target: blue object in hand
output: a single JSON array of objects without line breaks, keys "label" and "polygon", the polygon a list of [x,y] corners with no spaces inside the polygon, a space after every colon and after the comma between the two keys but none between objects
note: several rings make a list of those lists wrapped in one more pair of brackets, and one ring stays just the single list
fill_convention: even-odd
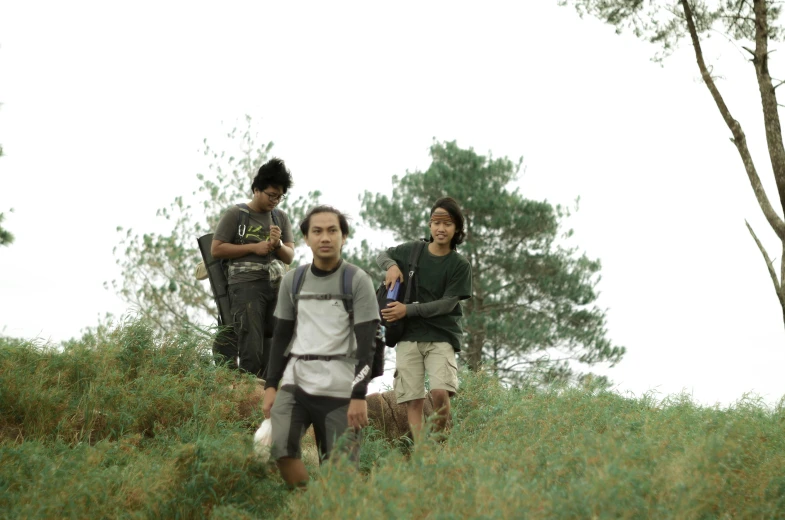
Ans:
[{"label": "blue object in hand", "polygon": [[392,288],[388,289],[386,298],[388,304],[392,302],[398,301],[398,297],[401,284],[400,285],[400,280],[396,280]]}]

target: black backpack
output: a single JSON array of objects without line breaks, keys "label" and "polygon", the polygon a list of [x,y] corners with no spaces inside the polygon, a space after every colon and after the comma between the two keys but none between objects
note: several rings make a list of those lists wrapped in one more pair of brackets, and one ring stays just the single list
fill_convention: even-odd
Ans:
[{"label": "black backpack", "polygon": [[[306,272],[310,264],[299,265],[295,271],[292,286],[292,295],[295,307],[295,321],[297,313],[299,299],[337,299],[342,300],[345,309],[349,315],[350,325],[352,332],[354,328],[353,300],[352,285],[354,276],[360,268],[347,262],[343,271],[341,281],[341,294],[300,295]],[[371,374],[371,379],[384,375],[384,360],[385,351],[384,330],[380,322],[377,327],[373,360],[370,368]],[[321,360],[337,359],[344,359],[353,360],[356,365],[360,361],[351,356],[351,351],[344,355],[334,356],[314,356]],[[289,357],[292,346],[291,342],[284,355]]]},{"label": "black backpack", "polygon": [[[415,297],[415,301],[419,300],[417,285],[416,274],[420,256],[427,242],[423,240],[419,240],[414,243],[406,268],[407,275],[404,282],[405,290],[399,289],[397,301],[407,304],[412,302],[412,287],[414,287]],[[376,292],[377,303],[380,310],[380,322],[384,328],[384,342],[389,347],[394,348],[404,334],[406,321],[404,317],[404,319],[394,323],[388,323],[381,318],[381,309],[386,308],[387,302],[387,289],[383,280]]]}]

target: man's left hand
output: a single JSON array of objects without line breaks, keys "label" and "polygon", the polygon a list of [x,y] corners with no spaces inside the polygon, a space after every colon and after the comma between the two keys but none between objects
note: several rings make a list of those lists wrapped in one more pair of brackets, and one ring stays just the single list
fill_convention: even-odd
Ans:
[{"label": "man's left hand", "polygon": [[351,398],[347,415],[349,428],[358,429],[368,425],[367,402],[363,399],[352,399]]},{"label": "man's left hand", "polygon": [[387,307],[381,310],[382,317],[389,323],[397,321],[403,319],[407,314],[406,307],[403,303],[399,302],[392,302],[387,305]]}]

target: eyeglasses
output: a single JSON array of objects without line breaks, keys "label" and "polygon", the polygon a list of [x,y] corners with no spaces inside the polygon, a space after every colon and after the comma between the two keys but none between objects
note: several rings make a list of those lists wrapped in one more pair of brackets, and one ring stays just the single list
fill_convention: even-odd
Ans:
[{"label": "eyeglasses", "polygon": [[271,202],[274,202],[283,201],[287,198],[285,194],[277,194],[273,193],[273,194],[266,192],[262,191],[268,198]]}]

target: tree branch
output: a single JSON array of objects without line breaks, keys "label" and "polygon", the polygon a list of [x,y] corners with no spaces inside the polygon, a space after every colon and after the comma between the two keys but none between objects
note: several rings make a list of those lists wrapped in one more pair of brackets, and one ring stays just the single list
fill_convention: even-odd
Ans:
[{"label": "tree branch", "polygon": [[[746,142],[746,137],[739,122],[733,118],[706,65],[696,27],[693,13],[688,0],[680,0],[700,71],[703,79],[713,98],[722,116],[733,136],[733,141],[741,157],[751,185],[759,205],[770,225],[780,239],[785,241],[785,223],[777,214],[771,204],[764,190]],[[763,0],[754,0],[758,2]]]},{"label": "tree branch", "polygon": [[753,21],[748,17],[744,17],[741,15],[743,8],[745,4],[750,5],[746,1],[742,1],[738,3],[738,8],[736,14],[733,18],[733,22],[732,26],[737,30],[741,30],[741,25],[740,21],[743,20]]},{"label": "tree branch", "polygon": [[[779,298],[781,302],[785,302],[785,292],[783,289],[782,280],[785,280],[785,241],[782,244],[782,250],[780,262],[780,282],[779,289],[777,293]],[[782,306],[784,313],[785,311],[785,303]]]},{"label": "tree branch", "polygon": [[[782,294],[780,281],[779,282],[771,260],[765,249],[748,222],[745,219],[745,223],[749,231],[763,256],[778,298],[782,306],[785,306],[785,301]],[[785,261],[785,256],[782,260]]]}]

